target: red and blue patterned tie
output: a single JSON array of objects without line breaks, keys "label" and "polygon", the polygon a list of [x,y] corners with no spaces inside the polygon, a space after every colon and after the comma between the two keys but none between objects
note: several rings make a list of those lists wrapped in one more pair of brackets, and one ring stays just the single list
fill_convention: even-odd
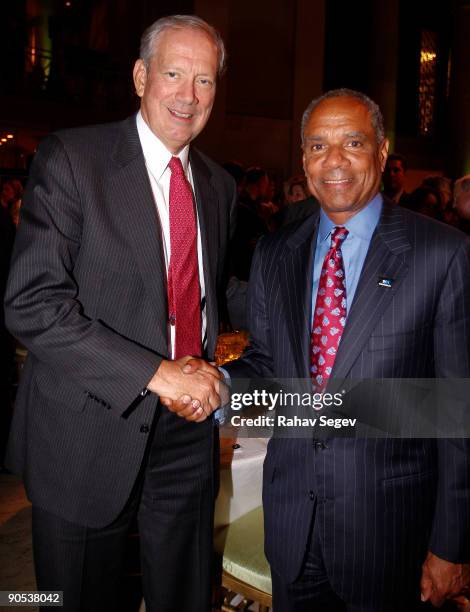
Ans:
[{"label": "red and blue patterned tie", "polygon": [[175,325],[175,341],[174,358],[177,359],[186,355],[201,356],[201,303],[198,264],[196,215],[191,186],[186,179],[180,159],[173,156],[169,163],[171,173],[169,197],[171,254],[168,275],[168,300],[170,324]]},{"label": "red and blue patterned tie", "polygon": [[331,246],[324,260],[319,281],[311,337],[311,358],[310,369],[313,385],[317,391],[321,391],[325,388],[331,373],[339,344],[344,328],[346,320],[346,290],[345,275],[341,249],[341,245],[348,234],[348,230],[343,227],[335,227],[331,235]]}]

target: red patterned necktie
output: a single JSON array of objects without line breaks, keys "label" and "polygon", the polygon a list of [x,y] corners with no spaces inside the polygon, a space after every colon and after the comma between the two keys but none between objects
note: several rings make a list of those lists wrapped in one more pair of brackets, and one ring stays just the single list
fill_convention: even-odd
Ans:
[{"label": "red patterned necktie", "polygon": [[331,374],[337,351],[346,321],[346,290],[345,275],[341,250],[341,244],[349,233],[345,227],[335,227],[331,235],[331,246],[324,260],[319,281],[311,338],[311,379],[316,390],[320,391],[324,389]]},{"label": "red patterned necktie", "polygon": [[201,315],[197,244],[197,231],[195,207],[191,187],[185,176],[180,159],[173,156],[168,164],[171,171],[169,198],[170,236],[171,252],[168,276],[168,299],[170,324],[175,326],[175,339],[174,358],[177,359],[186,355],[201,356]]}]

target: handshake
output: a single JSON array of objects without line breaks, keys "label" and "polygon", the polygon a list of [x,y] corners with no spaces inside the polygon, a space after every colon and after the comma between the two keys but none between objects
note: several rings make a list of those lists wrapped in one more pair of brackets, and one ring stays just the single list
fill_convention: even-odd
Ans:
[{"label": "handshake", "polygon": [[147,386],[150,391],[159,395],[162,404],[179,416],[193,422],[202,422],[215,410],[229,402],[229,389],[224,382],[223,374],[213,365],[201,359],[188,356],[173,361],[163,360]]}]

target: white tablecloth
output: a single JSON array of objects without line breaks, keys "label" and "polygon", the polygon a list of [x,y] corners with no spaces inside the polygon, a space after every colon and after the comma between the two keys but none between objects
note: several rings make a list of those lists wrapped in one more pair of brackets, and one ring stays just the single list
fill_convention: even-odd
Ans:
[{"label": "white tablecloth", "polygon": [[267,448],[268,438],[240,438],[236,443],[241,446],[234,451],[231,465],[222,465],[220,472],[220,488],[216,503],[215,514],[215,528],[220,527],[230,523],[262,504],[262,468]]}]

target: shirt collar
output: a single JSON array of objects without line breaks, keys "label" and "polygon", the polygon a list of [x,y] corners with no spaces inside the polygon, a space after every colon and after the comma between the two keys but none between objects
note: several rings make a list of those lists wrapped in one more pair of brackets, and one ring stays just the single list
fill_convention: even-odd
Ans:
[{"label": "shirt collar", "polygon": [[[136,122],[138,133],[142,148],[145,160],[155,179],[159,180],[167,168],[169,162],[173,155],[153,132],[143,118],[140,109],[136,117]],[[185,173],[187,176],[189,161],[189,145],[186,145],[177,155],[181,161]]]},{"label": "shirt collar", "polygon": [[[344,225],[348,230],[349,234],[357,237],[365,241],[370,242],[372,236],[378,223],[382,210],[383,199],[379,192],[368,204],[349,219]],[[318,239],[321,242],[325,241],[330,235],[335,225],[333,222],[321,208],[320,211],[320,219]]]}]

